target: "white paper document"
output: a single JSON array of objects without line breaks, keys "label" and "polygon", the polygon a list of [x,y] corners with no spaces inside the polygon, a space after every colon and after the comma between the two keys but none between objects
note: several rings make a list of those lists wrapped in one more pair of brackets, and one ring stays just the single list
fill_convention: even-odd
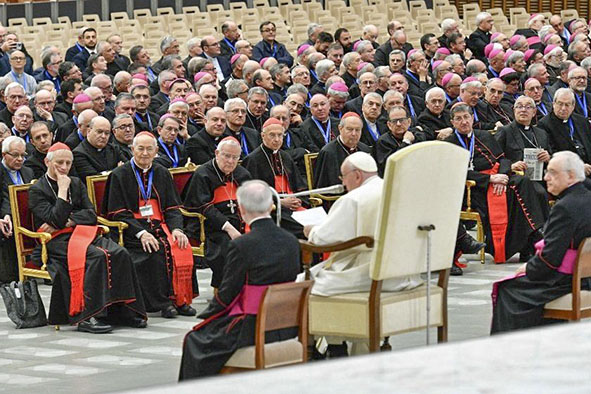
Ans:
[{"label": "white paper document", "polygon": [[309,209],[300,211],[294,211],[291,216],[299,223],[304,226],[309,225],[318,225],[322,223],[326,218],[327,214],[323,207],[317,207]]},{"label": "white paper document", "polygon": [[524,161],[527,165],[527,168],[524,174],[529,178],[534,181],[541,181],[543,177],[543,162],[539,161],[537,157],[541,149],[535,148],[524,148]]}]

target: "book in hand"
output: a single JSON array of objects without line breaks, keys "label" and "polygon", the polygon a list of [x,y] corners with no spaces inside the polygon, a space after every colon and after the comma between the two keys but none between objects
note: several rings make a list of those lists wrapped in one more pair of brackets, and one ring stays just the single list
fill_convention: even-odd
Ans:
[{"label": "book in hand", "polygon": [[543,178],[543,162],[537,159],[538,155],[541,151],[541,149],[535,148],[524,148],[524,157],[523,161],[527,164],[527,168],[525,174],[530,180],[535,181],[541,181]]},{"label": "book in hand", "polygon": [[317,207],[313,208],[300,211],[296,211],[292,212],[292,218],[303,226],[312,225],[312,226],[321,224],[326,219],[327,215],[326,211],[321,207]]}]

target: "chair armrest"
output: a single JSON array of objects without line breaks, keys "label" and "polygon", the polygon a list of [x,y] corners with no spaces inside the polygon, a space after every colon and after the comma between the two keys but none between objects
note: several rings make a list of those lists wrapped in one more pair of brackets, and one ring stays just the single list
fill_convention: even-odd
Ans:
[{"label": "chair armrest", "polygon": [[476,186],[476,182],[472,180],[466,180],[466,209],[467,213],[472,211],[471,206],[471,188]]},{"label": "chair armrest", "polygon": [[516,171],[512,171],[514,175],[516,175],[525,176],[525,172],[520,170],[514,170]]},{"label": "chair armrest", "polygon": [[46,267],[48,259],[48,255],[46,245],[52,238],[51,234],[46,232],[35,232],[19,226],[18,231],[24,235],[30,238],[38,239],[41,244],[41,257],[42,265],[41,269],[46,271]]},{"label": "chair armrest", "polygon": [[107,226],[110,227],[114,227],[118,229],[118,234],[119,240],[118,242],[120,246],[124,246],[123,237],[123,232],[130,226],[126,223],[121,221],[112,221],[104,218],[100,216],[97,216],[97,222],[101,225]]},{"label": "chair armrest", "polygon": [[312,193],[311,198],[321,199],[319,200],[328,201],[334,201],[338,200],[341,196],[340,195],[334,196],[329,196],[321,194],[313,194]]},{"label": "chair armrest", "polygon": [[205,220],[206,220],[205,216],[199,213],[195,212],[191,212],[183,208],[180,208],[180,211],[183,216],[193,218],[198,218],[200,223],[200,233],[199,238],[201,245],[199,248],[193,248],[194,252],[203,254],[204,252],[203,248],[205,241]]},{"label": "chair armrest", "polygon": [[361,236],[342,242],[335,243],[324,245],[317,245],[305,240],[299,240],[301,251],[307,251],[313,253],[319,253],[340,251],[352,248],[353,247],[364,244],[368,247],[372,248],[374,244],[374,238],[367,236]]},{"label": "chair armrest", "polygon": [[104,225],[98,225],[99,233],[102,235],[108,234],[110,231],[109,227],[108,227]]},{"label": "chair armrest", "polygon": [[316,207],[322,205],[322,199],[314,197],[309,197],[310,205],[312,207]]}]

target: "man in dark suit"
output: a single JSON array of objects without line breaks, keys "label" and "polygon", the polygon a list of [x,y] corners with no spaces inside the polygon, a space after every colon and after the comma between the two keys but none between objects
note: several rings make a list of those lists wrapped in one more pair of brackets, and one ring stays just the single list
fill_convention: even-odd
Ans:
[{"label": "man in dark suit", "polygon": [[407,79],[400,73],[395,73],[390,76],[389,81],[389,88],[395,90],[402,94],[404,100],[403,104],[407,109],[411,115],[413,122],[416,121],[417,117],[424,111],[425,107],[425,103],[423,98],[409,94],[408,93],[408,89],[409,87]]},{"label": "man in dark suit", "polygon": [[225,133],[226,125],[226,114],[222,108],[214,107],[209,110],[206,114],[206,119],[205,128],[199,131],[188,139],[186,145],[187,154],[193,163],[198,164],[202,164],[214,158],[217,145],[223,138],[227,136]]},{"label": "man in dark suit", "polygon": [[98,116],[90,121],[90,129],[86,137],[73,151],[74,159],[74,167],[81,180],[85,183],[86,177],[99,174],[102,172],[112,170],[122,163],[126,161],[124,156],[121,153],[118,148],[113,145],[108,143],[111,133],[111,125],[108,119]]},{"label": "man in dark suit", "polygon": [[585,164],[585,173],[587,176],[591,175],[591,132],[588,120],[584,117],[575,113],[574,110],[576,101],[573,92],[567,88],[562,88],[557,90],[554,96],[553,111],[539,121],[538,126],[547,132],[549,139],[550,147],[553,152],[568,150],[578,154]]},{"label": "man in dark suit", "polygon": [[338,120],[330,117],[330,105],[327,97],[321,94],[316,94],[310,101],[310,108],[311,116],[300,124],[300,133],[306,133],[308,138],[312,142],[311,150],[314,152],[318,152],[327,144],[339,135]]},{"label": "man in dark suit", "polygon": [[88,67],[87,62],[90,55],[96,52],[97,37],[97,33],[95,29],[91,27],[84,29],[83,33],[84,49],[74,56],[72,60],[78,67],[80,70],[84,70]]},{"label": "man in dark suit", "polygon": [[[244,318],[235,320],[236,316],[230,316],[228,306],[237,297],[241,297],[241,290],[253,286],[265,286],[277,283],[293,281],[299,271],[299,259],[300,253],[297,238],[288,232],[276,226],[270,216],[272,204],[272,195],[267,184],[261,180],[246,181],[238,190],[238,203],[242,218],[250,225],[252,231],[229,242],[229,249],[224,268],[224,275],[217,295],[199,317],[206,319],[207,323],[196,326],[185,338],[179,379],[183,380],[216,374],[238,348],[254,344],[256,314],[245,314]],[[267,342],[287,339],[295,334],[292,329],[282,329],[267,334]]]},{"label": "man in dark suit", "polygon": [[376,75],[372,72],[365,72],[359,76],[359,87],[360,95],[346,102],[343,111],[346,112],[354,112],[361,116],[362,114],[362,109],[363,99],[365,95],[371,92],[375,92],[377,88],[377,79]]},{"label": "man in dark suit", "polygon": [[214,36],[205,36],[201,42],[201,47],[203,51],[201,56],[209,60],[214,64],[218,78],[218,81],[223,81],[226,77],[230,76],[232,71],[230,63],[228,58],[221,56],[220,44]]},{"label": "man in dark suit", "polygon": [[230,59],[236,52],[235,44],[240,38],[240,31],[236,23],[230,20],[225,22],[221,26],[221,30],[224,37],[219,41],[221,51],[220,56]]},{"label": "man in dark suit", "polygon": [[584,68],[577,66],[569,71],[568,76],[568,81],[570,89],[572,90],[575,96],[575,108],[574,112],[587,118],[588,118],[591,113],[591,94],[586,91],[588,74]]},{"label": "man in dark suit", "polygon": [[47,170],[47,166],[44,161],[48,150],[52,144],[53,138],[53,134],[50,130],[46,122],[38,121],[31,126],[30,135],[30,143],[33,147],[28,149],[30,153],[25,162],[24,166],[33,170],[34,175],[34,179],[38,179],[44,175]]},{"label": "man in dark suit", "polygon": [[490,13],[486,12],[479,12],[476,17],[476,24],[477,28],[469,37],[466,44],[468,48],[472,51],[474,57],[485,62],[486,57],[484,51],[485,46],[490,43],[491,37],[491,30],[494,24],[494,21]]},{"label": "man in dark suit", "polygon": [[[130,59],[126,56],[121,54],[122,47],[123,45],[123,41],[120,35],[115,33],[108,36],[106,40],[112,47],[115,53],[115,62],[120,68],[121,66],[121,71],[127,71],[129,66],[131,63]],[[114,75],[117,73],[113,74]]]}]

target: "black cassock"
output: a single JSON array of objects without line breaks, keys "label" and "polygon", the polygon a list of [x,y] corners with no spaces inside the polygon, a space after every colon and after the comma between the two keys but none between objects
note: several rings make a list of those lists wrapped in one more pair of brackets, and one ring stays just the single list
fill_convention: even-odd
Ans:
[{"label": "black cassock", "polygon": [[341,183],[339,176],[341,175],[340,168],[346,157],[358,151],[365,152],[371,154],[371,148],[361,142],[360,141],[355,149],[351,149],[347,147],[341,142],[340,137],[337,137],[322,148],[319,153],[314,165],[314,187],[318,188],[330,186]]},{"label": "black cassock", "polygon": [[[138,275],[147,311],[152,312],[160,311],[171,305],[171,301],[174,297],[172,282],[173,276],[173,261],[168,240],[159,220],[153,219],[149,220],[135,217],[139,212],[139,203],[143,198],[130,160],[111,172],[107,180],[103,202],[102,212],[107,215],[109,219],[126,222],[129,226],[124,232],[124,245],[129,252]],[[165,222],[171,233],[176,229],[183,229],[183,218],[179,208],[181,204],[170,172],[160,164],[152,163],[153,177],[151,198],[157,200]],[[143,250],[140,240],[136,236],[141,230],[146,230],[158,240],[159,251],[148,253]],[[142,181],[147,192],[150,171],[144,172],[140,169]],[[198,293],[198,289],[194,272],[192,283],[194,296]]]},{"label": "black cassock", "polygon": [[222,139],[228,136],[225,132],[221,135],[216,137],[211,135],[204,129],[202,129],[188,139],[185,146],[188,157],[190,157],[191,161],[196,164],[201,165],[214,158],[217,145]]},{"label": "black cassock", "polygon": [[417,121],[417,127],[420,127],[425,135],[425,140],[432,140],[436,139],[436,131],[450,127],[452,127],[450,120],[449,110],[444,109],[441,114],[437,115],[433,114],[428,108],[424,108],[426,109],[418,116]]},{"label": "black cassock", "polygon": [[241,146],[241,161],[252,152],[259,146],[261,142],[261,138],[259,132],[255,130],[248,127],[242,127],[237,133],[232,130],[227,126],[226,127],[224,134],[231,136],[237,139]]},{"label": "black cassock", "polygon": [[171,168],[184,167],[187,162],[187,156],[185,146],[176,142],[171,145],[165,143],[160,139],[158,139],[158,153],[154,161],[154,162],[166,168]]},{"label": "black cassock", "polygon": [[[145,309],[137,277],[128,252],[110,239],[98,235],[87,248],[83,286],[85,306],[83,311],[73,316],[69,315],[71,284],[68,266],[68,244],[72,235],[71,232],[55,236],[47,245],[49,260],[47,267],[53,282],[49,320],[50,324],[75,324],[96,315],[111,319],[132,317],[138,314],[145,317]],[[69,202],[57,197],[58,183],[44,176],[29,189],[29,208],[32,212],[34,228],[39,228],[42,224],[46,223],[59,230],[64,229],[68,219],[72,219],[77,225],[96,225],[96,214],[84,186],[79,179],[72,177],[69,192]],[[33,260],[38,262],[39,250],[33,256]]]},{"label": "black cassock", "polygon": [[[240,293],[244,285],[266,285],[293,281],[300,270],[300,252],[297,239],[290,233],[277,227],[270,218],[255,220],[251,226],[251,232],[229,242],[227,260],[224,270],[224,277],[217,296],[212,299],[206,309],[197,317],[209,320],[197,330],[188,333],[184,341],[179,380],[184,380],[217,374],[238,348],[254,345],[256,315],[245,315],[231,316],[224,310]],[[297,331],[289,329],[271,331],[266,334],[266,343],[270,342],[289,339],[297,335]]]},{"label": "black cassock", "polygon": [[[297,167],[295,163],[287,152],[280,150],[275,153],[270,149],[261,144],[248,156],[244,160],[242,164],[250,173],[253,179],[258,179],[264,181],[280,193],[290,194],[300,191],[305,190],[306,186],[298,171]],[[288,231],[300,238],[304,238],[302,225],[292,218],[292,212],[289,208],[281,207],[281,226]],[[302,201],[304,206],[306,201]]]},{"label": "black cassock", "polygon": [[587,119],[580,115],[573,113],[567,121],[563,121],[554,115],[553,111],[538,122],[537,127],[545,130],[549,138],[549,144],[553,152],[568,150],[578,154],[585,163],[591,164],[591,131]]},{"label": "black cassock", "polygon": [[386,163],[389,156],[393,154],[400,149],[412,145],[405,142],[401,139],[396,138],[393,133],[389,132],[380,136],[380,137],[374,146],[372,154],[378,166],[378,175],[383,178],[385,170]]},{"label": "black cassock", "polygon": [[[197,168],[183,192],[184,207],[190,211],[198,212],[206,217],[205,226],[206,241],[205,246],[205,262],[213,271],[211,286],[218,288],[222,280],[224,262],[227,251],[227,246],[230,238],[226,232],[221,229],[223,225],[228,222],[242,233],[244,229],[244,224],[240,216],[235,191],[243,182],[251,179],[250,173],[240,165],[228,176],[221,171],[213,158]],[[196,220],[188,220],[186,228],[191,238],[198,238],[199,231]]]},{"label": "black cassock", "polygon": [[[467,178],[476,182],[476,186],[472,188],[472,206],[481,216],[487,240],[487,251],[495,256],[495,262],[500,263],[505,261],[518,252],[527,250],[535,240],[530,238],[536,231],[542,227],[547,217],[548,207],[546,195],[542,195],[536,192],[534,185],[528,178],[517,175],[511,175],[511,161],[505,158],[503,151],[493,136],[482,130],[474,130],[473,169],[468,169]],[[495,173],[509,175],[509,182],[507,186],[506,199],[507,225],[505,235],[500,241],[505,243],[505,250],[495,252],[490,220],[488,205],[490,203],[488,195],[490,175],[485,171],[492,171],[496,168]],[[445,140],[459,146],[463,146],[455,132]],[[472,141],[468,138],[464,143],[469,150]]]},{"label": "black cassock", "polygon": [[[493,314],[491,334],[541,325],[550,321],[543,319],[543,309],[545,304],[572,291],[572,276],[557,271],[568,248],[576,249],[584,238],[591,236],[591,193],[579,182],[564,191],[558,196],[558,200],[552,209],[544,230],[544,237],[545,245],[541,254],[533,256],[527,263],[526,275],[499,283],[496,305],[493,309]],[[587,278],[582,280],[582,289],[587,290],[591,287],[591,280]]]},{"label": "black cassock", "polygon": [[125,158],[121,153],[118,147],[110,143],[100,150],[91,145],[86,138],[73,150],[74,161],[73,166],[80,179],[84,182],[86,181],[86,177],[99,174],[102,172],[112,170],[117,167],[117,166],[120,161],[125,162]]}]

